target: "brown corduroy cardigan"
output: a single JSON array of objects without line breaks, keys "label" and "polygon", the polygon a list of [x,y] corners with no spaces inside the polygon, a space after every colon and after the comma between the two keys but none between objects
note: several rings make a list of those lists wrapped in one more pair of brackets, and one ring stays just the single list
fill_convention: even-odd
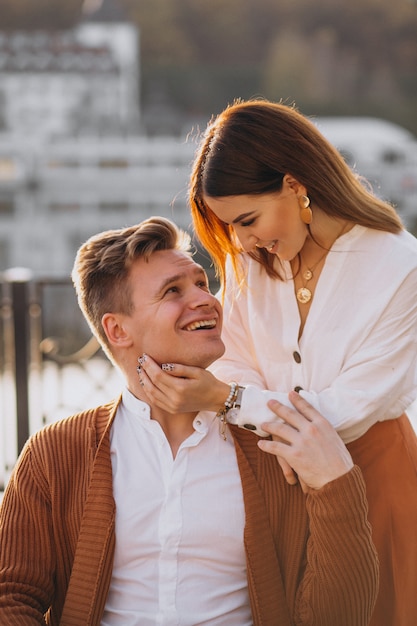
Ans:
[{"label": "brown corduroy cardigan", "polygon": [[[119,400],[44,427],[27,442],[8,484],[0,511],[0,625],[5,626],[34,626],[40,624],[67,626],[99,626],[111,580],[115,535],[114,529],[115,505],[113,497],[109,433]],[[244,537],[247,560],[248,585],[254,626],[367,626],[378,592],[378,565],[367,519],[367,504],[361,471],[355,466],[348,474],[305,496],[299,486],[288,486],[275,458],[260,451],[256,444],[258,437],[234,426],[229,429],[234,438],[238,463],[242,481],[246,518]]]}]

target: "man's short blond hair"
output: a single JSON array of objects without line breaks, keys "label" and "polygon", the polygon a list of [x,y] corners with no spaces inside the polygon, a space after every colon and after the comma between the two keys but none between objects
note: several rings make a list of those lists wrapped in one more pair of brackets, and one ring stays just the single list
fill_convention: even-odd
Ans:
[{"label": "man's short blond hair", "polygon": [[129,227],[101,232],[89,238],[78,250],[72,272],[72,278],[80,307],[93,333],[109,356],[109,345],[101,321],[105,313],[114,313],[131,314],[133,305],[128,278],[132,264],[141,257],[147,260],[154,252],[162,250],[179,250],[192,257],[190,236],[167,218],[159,217],[151,217],[138,224]]}]

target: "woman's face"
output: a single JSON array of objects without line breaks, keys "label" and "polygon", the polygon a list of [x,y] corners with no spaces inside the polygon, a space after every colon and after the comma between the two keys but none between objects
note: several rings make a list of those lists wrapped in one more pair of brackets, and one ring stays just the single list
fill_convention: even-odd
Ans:
[{"label": "woman's face", "polygon": [[217,217],[226,224],[232,225],[241,244],[245,251],[253,251],[255,247],[264,247],[272,254],[277,255],[282,261],[289,261],[295,258],[303,246],[308,233],[307,227],[300,217],[300,208],[298,202],[298,196],[304,194],[303,188],[296,189],[285,182],[281,191],[259,195],[239,195],[214,198],[205,196],[204,201]]}]

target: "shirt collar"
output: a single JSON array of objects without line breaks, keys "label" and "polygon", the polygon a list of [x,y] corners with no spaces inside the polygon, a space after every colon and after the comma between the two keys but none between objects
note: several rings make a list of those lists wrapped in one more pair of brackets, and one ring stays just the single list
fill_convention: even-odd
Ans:
[{"label": "shirt collar", "polygon": [[121,402],[125,408],[127,410],[135,415],[138,415],[144,418],[150,419],[150,408],[149,404],[141,400],[133,395],[128,388],[124,388],[122,394],[122,398]]}]

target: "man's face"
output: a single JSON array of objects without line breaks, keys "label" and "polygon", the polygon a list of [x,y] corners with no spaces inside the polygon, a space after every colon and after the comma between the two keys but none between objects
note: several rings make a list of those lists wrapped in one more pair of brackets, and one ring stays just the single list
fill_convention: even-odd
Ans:
[{"label": "man's face", "polygon": [[202,267],[194,262],[188,255],[176,250],[166,250],[153,253],[148,261],[139,258],[132,267],[129,277],[134,312],[125,318],[124,324],[129,330],[137,356],[147,353],[159,363],[175,362],[205,368],[224,353],[224,345],[221,339],[222,317],[221,305],[209,290],[207,277]]}]

